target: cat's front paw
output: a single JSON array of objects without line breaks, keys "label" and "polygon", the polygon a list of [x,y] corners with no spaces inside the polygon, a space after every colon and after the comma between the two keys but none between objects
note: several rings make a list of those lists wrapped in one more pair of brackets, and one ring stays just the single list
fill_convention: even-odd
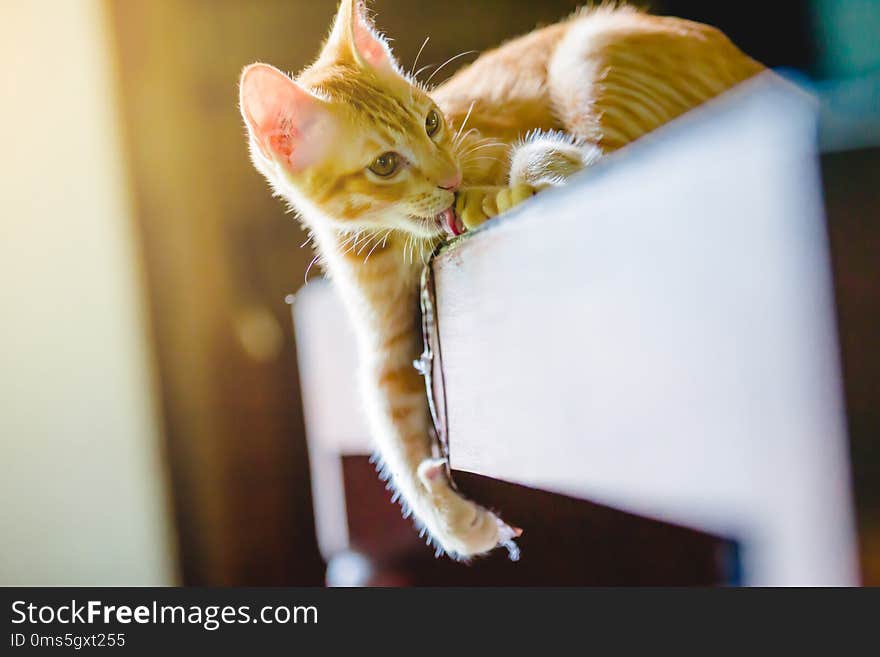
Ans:
[{"label": "cat's front paw", "polygon": [[456,194],[455,213],[465,228],[469,230],[477,227],[489,219],[514,207],[535,194],[537,189],[527,183],[518,183],[511,186],[481,186],[464,188]]},{"label": "cat's front paw", "polygon": [[421,517],[431,537],[438,547],[454,558],[467,559],[490,551],[499,546],[507,548],[512,559],[517,559],[519,554],[513,539],[522,534],[522,530],[508,525],[489,510],[463,497],[453,489],[447,475],[446,462],[442,459],[431,459],[423,462],[419,468],[419,479],[428,491],[430,508]]},{"label": "cat's front paw", "polygon": [[501,188],[496,195],[495,204],[499,214],[507,211],[536,194],[537,190],[532,185],[525,183],[515,183],[517,184]]}]

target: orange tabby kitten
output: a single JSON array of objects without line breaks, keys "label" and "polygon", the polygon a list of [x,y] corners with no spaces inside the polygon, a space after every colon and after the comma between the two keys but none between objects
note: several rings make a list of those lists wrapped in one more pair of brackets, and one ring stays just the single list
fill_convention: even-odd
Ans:
[{"label": "orange tabby kitten", "polygon": [[244,69],[240,85],[240,108],[248,129],[253,162],[275,190],[295,207],[314,239],[324,267],[338,289],[354,321],[359,344],[362,386],[368,420],[384,469],[404,505],[440,549],[457,558],[467,558],[506,543],[513,551],[512,538],[519,533],[486,509],[460,495],[449,481],[446,465],[432,441],[424,383],[412,364],[421,352],[418,294],[419,274],[425,259],[447,234],[460,234],[548,186],[558,185],[591,163],[763,69],[714,28],[678,19],[649,16],[628,8],[585,10],[560,23],[533,32],[485,54],[437,89],[427,90],[399,68],[386,41],[376,31],[358,0],[342,0],[331,32],[317,60],[293,80],[270,65],[254,64]]}]

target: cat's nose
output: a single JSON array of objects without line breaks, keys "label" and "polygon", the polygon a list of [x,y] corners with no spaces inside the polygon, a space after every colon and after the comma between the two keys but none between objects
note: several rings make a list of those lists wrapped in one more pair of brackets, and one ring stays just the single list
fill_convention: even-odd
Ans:
[{"label": "cat's nose", "polygon": [[457,190],[460,185],[462,180],[462,176],[460,172],[456,171],[453,175],[439,182],[438,185],[441,188],[448,191],[453,191]]}]

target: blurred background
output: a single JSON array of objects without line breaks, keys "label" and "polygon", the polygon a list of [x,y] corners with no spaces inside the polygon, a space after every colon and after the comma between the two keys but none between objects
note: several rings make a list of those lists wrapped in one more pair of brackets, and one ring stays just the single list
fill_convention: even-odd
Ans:
[{"label": "blurred background", "polygon": [[[0,354],[0,584],[57,584],[319,585],[325,571],[316,543],[294,342],[286,296],[300,287],[313,252],[300,246],[306,237],[249,163],[237,104],[237,74],[249,62],[266,61],[295,72],[314,57],[335,13],[335,0],[0,0],[0,308],[3,316]],[[878,344],[880,333],[880,238],[877,190],[880,134],[880,4],[877,0],[743,1],[657,0],[651,9],[709,23],[721,28],[744,50],[765,64],[799,71],[825,98],[826,193],[834,259],[864,579],[880,584]],[[581,3],[570,0],[376,0],[370,4],[406,68],[428,35],[422,63],[438,63],[464,50],[479,50],[567,15]]]}]

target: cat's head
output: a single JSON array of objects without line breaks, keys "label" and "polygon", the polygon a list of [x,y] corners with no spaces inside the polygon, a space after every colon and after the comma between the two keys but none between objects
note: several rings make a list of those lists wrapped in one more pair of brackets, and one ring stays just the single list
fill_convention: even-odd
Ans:
[{"label": "cat's head", "polygon": [[304,215],[331,223],[335,229],[345,231],[398,229],[427,239],[442,234],[444,222],[448,222],[461,174],[453,146],[454,137],[440,110],[414,80],[402,73],[387,44],[370,23],[359,0],[342,0],[331,34],[316,62],[294,80],[267,64],[253,64],[244,69],[240,84],[240,108],[249,132],[252,160],[279,194],[291,201]]}]

